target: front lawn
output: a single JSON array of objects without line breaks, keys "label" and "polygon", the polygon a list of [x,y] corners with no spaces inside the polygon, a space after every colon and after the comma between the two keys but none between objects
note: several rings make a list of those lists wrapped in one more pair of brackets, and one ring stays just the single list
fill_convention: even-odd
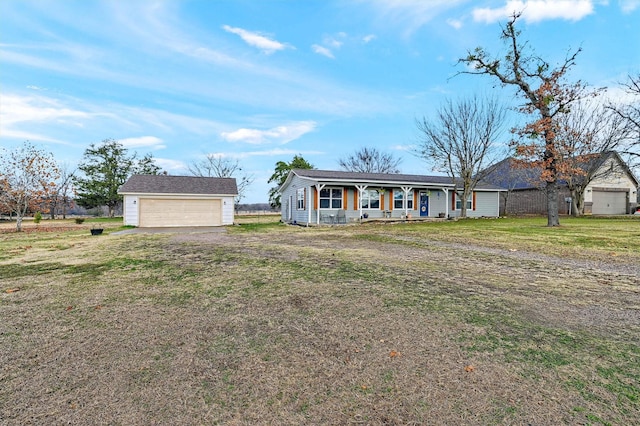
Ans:
[{"label": "front lawn", "polygon": [[228,227],[227,233],[114,235],[115,223],[101,236],[89,236],[90,223],[53,232],[0,233],[0,418],[3,424],[349,424],[640,424],[640,219],[561,218],[561,228],[548,229],[544,219],[497,219],[307,228],[277,224],[277,218]]}]

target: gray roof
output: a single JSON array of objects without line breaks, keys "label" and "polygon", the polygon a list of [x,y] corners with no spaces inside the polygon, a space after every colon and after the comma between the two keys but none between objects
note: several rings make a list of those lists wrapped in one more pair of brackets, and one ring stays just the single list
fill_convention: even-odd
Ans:
[{"label": "gray roof", "polygon": [[[500,186],[504,188],[515,190],[532,189],[536,189],[541,187],[543,183],[540,177],[542,173],[542,167],[530,167],[523,163],[519,163],[512,157],[508,157],[503,160],[489,167],[481,172],[485,182]],[[608,159],[612,157],[616,159],[622,168],[637,185],[638,181],[630,169],[617,152],[613,151],[609,151],[599,154],[591,154],[591,160],[576,164],[586,172],[594,172],[600,168]],[[561,186],[567,186],[566,180],[559,179],[557,183]],[[584,180],[584,176],[573,176],[577,181]]]},{"label": "gray roof", "polygon": [[238,192],[235,178],[224,178],[162,175],[134,175],[129,178],[125,184],[120,187],[118,193],[150,193],[173,194],[206,195],[231,195],[235,196]]},{"label": "gray roof", "polygon": [[[294,169],[293,172],[299,176],[316,180],[331,181],[344,181],[364,183],[389,184],[433,185],[453,187],[452,179],[447,176],[435,176],[385,173],[368,173],[324,170],[308,169]],[[503,190],[498,186],[482,182],[476,186],[476,189],[493,190]]]}]

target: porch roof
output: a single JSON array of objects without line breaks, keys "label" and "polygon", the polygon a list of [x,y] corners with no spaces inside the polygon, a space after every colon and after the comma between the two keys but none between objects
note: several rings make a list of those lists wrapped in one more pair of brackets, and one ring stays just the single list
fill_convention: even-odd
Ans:
[{"label": "porch roof", "polygon": [[[447,176],[433,176],[402,174],[368,173],[340,171],[309,169],[295,169],[291,171],[301,178],[312,180],[325,183],[350,184],[363,184],[379,186],[397,186],[401,185],[408,186],[429,187],[454,188],[451,178]],[[497,186],[483,183],[478,183],[475,190],[482,190],[499,191],[504,189]]]}]

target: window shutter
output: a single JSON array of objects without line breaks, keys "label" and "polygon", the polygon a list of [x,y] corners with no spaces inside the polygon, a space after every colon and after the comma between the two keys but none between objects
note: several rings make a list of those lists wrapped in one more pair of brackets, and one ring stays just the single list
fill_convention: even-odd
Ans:
[{"label": "window shutter", "polygon": [[389,191],[389,195],[390,205],[389,210],[393,210],[394,204],[394,200],[393,191],[391,188]]},{"label": "window shutter", "polygon": [[413,205],[413,209],[415,210],[419,209],[418,204],[418,194],[415,190],[413,193],[413,201],[414,199]]},{"label": "window shutter", "polygon": [[353,210],[356,211],[358,210],[358,197],[359,191],[356,187],[356,189],[354,189],[354,206]]},{"label": "window shutter", "polygon": [[303,210],[306,210],[307,202],[307,188],[304,188],[303,195]]},{"label": "window shutter", "polygon": [[476,193],[475,190],[472,194],[472,210],[476,211]]},{"label": "window shutter", "polygon": [[312,194],[314,201],[314,209],[317,210],[318,210],[318,197],[319,195],[317,189],[314,187],[312,187]]},{"label": "window shutter", "polygon": [[456,190],[452,191],[452,204],[451,208],[452,210],[456,210],[456,195],[455,191]]},{"label": "window shutter", "polygon": [[384,193],[381,193],[380,196],[380,210],[385,210],[384,205],[385,204],[384,202],[385,200]]},{"label": "window shutter", "polygon": [[348,189],[349,188],[345,187],[343,189],[343,199],[342,208],[346,210],[347,209],[348,195]]}]

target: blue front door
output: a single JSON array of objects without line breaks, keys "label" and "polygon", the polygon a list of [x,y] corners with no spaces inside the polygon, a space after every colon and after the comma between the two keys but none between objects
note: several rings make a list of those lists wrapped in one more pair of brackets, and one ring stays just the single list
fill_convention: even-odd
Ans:
[{"label": "blue front door", "polygon": [[429,197],[427,192],[420,192],[419,201],[419,206],[420,216],[429,216]]}]

